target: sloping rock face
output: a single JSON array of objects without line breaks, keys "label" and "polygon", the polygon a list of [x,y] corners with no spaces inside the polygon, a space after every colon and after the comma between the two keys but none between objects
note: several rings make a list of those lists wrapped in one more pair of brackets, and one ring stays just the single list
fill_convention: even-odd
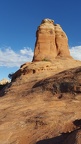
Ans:
[{"label": "sloping rock face", "polygon": [[50,19],[44,19],[38,28],[36,34],[36,40],[34,54],[33,61],[49,60],[54,60],[57,56],[70,57],[70,54],[68,44],[68,39],[65,33],[60,26],[61,25],[55,24],[54,25],[54,21]]},{"label": "sloping rock face", "polygon": [[81,66],[81,61],[75,60],[71,58],[60,57],[58,58],[57,58],[53,61],[45,61],[47,60],[42,61],[30,62],[29,64],[29,62],[22,65],[21,66],[19,70],[15,72],[12,76],[12,81],[13,81],[19,77],[22,77],[22,79],[26,79],[26,78],[28,79],[32,77],[32,79],[36,79],[37,76],[39,80],[40,79],[46,78],[55,74],[64,70],[65,70],[76,67]]},{"label": "sloping rock face", "polygon": [[52,75],[50,80],[50,77],[44,80],[44,79],[36,83],[33,87],[35,90],[35,91],[39,89],[40,89],[45,92],[50,92],[50,95],[57,97],[60,99],[63,98],[63,99],[66,98],[74,98],[76,95],[81,93],[81,66],[79,67],[67,70],[64,71],[57,74],[53,76]]},{"label": "sloping rock face", "polygon": [[[77,68],[67,70],[45,79],[41,76],[42,81],[39,81],[38,77],[41,77],[37,74],[31,74],[34,76],[28,75],[23,82],[22,77],[17,78],[14,82],[13,81],[5,91],[5,95],[2,97],[0,97],[0,144],[75,144],[80,144],[81,140],[81,88],[81,76],[80,78],[81,72],[81,67],[77,67]],[[72,90],[71,92],[70,86],[72,86]],[[61,89],[64,87],[64,90]],[[80,89],[76,89],[74,88],[79,88]],[[55,89],[55,85],[56,83],[56,87]],[[45,73],[46,75],[46,70]]]},{"label": "sloping rock face", "polygon": [[[75,144],[81,144],[81,61],[73,60],[70,56],[68,48],[68,40],[66,35],[60,27],[59,25],[55,25],[52,20],[45,19],[39,27],[37,33],[37,38],[33,62],[29,62],[22,65],[19,70],[12,74],[12,80],[4,89],[0,91],[0,144]],[[50,45],[51,42],[51,47]]]}]

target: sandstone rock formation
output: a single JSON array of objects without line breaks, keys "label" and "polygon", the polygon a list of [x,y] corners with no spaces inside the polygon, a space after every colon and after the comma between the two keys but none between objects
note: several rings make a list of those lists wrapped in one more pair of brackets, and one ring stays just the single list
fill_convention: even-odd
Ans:
[{"label": "sandstone rock formation", "polygon": [[54,25],[54,21],[50,19],[44,19],[38,28],[36,34],[36,40],[34,54],[33,61],[49,60],[54,60],[57,56],[70,57],[70,55],[68,43],[68,39],[65,33],[60,26],[61,25],[55,24]]},{"label": "sandstone rock formation", "polygon": [[[81,142],[81,137],[80,137],[76,137],[81,134],[81,89],[72,89],[72,92],[70,86],[78,88],[78,86],[81,87],[81,76],[80,78],[81,72],[81,67],[77,67],[79,68],[76,68],[61,72],[46,79],[40,74],[41,75],[36,74],[37,75],[33,74],[29,75],[23,79],[24,76],[18,78],[13,82],[9,86],[5,91],[3,97],[0,97],[0,144],[53,144],[78,144],[78,142]],[[39,81],[39,80],[40,75],[41,77],[41,81]],[[63,91],[62,87],[65,87],[64,91]],[[80,129],[80,132],[77,130]],[[46,75],[46,70],[45,73]],[[56,89],[55,87],[56,84]]]},{"label": "sandstone rock formation", "polygon": [[15,72],[12,76],[12,80],[13,82],[16,78],[21,77],[23,78],[21,79],[26,79],[26,78],[28,79],[32,77],[32,79],[35,79],[35,76],[39,78],[37,79],[46,78],[55,74],[64,70],[65,70],[79,66],[81,66],[81,62],[77,60],[71,59],[73,58],[69,59],[71,58],[67,58],[61,57],[63,58],[58,58],[53,61],[41,61],[31,62],[25,63],[22,65],[21,66],[19,70]]},{"label": "sandstone rock formation", "polygon": [[39,27],[37,33],[37,37],[35,51],[34,55],[33,62],[28,62],[22,65],[19,70],[12,74],[12,80],[4,89],[0,91],[0,144],[75,144],[81,144],[81,61],[78,61],[71,58],[70,57],[68,46],[68,40],[66,35],[63,31],[59,25],[55,25],[53,21],[48,19],[44,19]]}]

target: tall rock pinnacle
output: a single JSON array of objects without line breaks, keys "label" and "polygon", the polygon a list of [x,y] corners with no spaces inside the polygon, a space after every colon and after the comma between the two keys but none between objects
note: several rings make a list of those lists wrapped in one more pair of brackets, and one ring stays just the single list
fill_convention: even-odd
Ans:
[{"label": "tall rock pinnacle", "polygon": [[59,56],[60,57],[70,57],[70,54],[68,44],[68,39],[65,33],[60,26],[61,25],[55,24],[54,25],[54,21],[50,19],[43,19],[41,23],[37,30],[36,35],[36,41],[35,45],[34,54],[33,61],[49,60],[53,60],[57,57]]}]

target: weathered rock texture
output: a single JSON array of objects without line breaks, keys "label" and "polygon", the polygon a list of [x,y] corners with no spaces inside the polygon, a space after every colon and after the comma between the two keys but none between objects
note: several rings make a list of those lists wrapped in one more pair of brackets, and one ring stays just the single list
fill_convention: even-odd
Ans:
[{"label": "weathered rock texture", "polygon": [[[77,68],[67,70],[52,76],[46,79],[41,74],[39,75],[31,74],[24,78],[24,76],[18,78],[13,82],[5,90],[4,96],[0,98],[0,144],[81,144],[81,76],[80,78],[81,72],[81,67],[77,67]],[[41,76],[41,81],[39,80],[40,78]],[[45,73],[46,75],[46,70]]]},{"label": "weathered rock texture", "polygon": [[40,79],[46,78],[55,74],[64,70],[72,68],[79,66],[81,66],[81,61],[73,60],[75,59],[65,58],[59,58],[55,59],[52,63],[52,61],[43,61],[29,62],[22,65],[19,70],[15,72],[12,76],[12,81],[19,77],[23,77],[24,79],[28,78],[27,79],[31,77],[35,79],[35,77],[39,77],[37,78]]},{"label": "weathered rock texture", "polygon": [[[41,25],[38,29],[37,34],[37,38],[34,57],[34,62],[26,63],[22,65],[19,70],[12,74],[12,81],[5,87],[0,92],[0,144],[81,144],[81,62],[68,57],[70,57],[68,46],[68,42],[67,37],[59,25],[54,25],[54,22],[50,20],[44,20]],[[49,59],[51,61],[46,61]]]},{"label": "weathered rock texture", "polygon": [[49,19],[44,19],[41,24],[38,28],[36,34],[36,40],[34,54],[33,61],[49,60],[54,60],[57,56],[70,57],[70,54],[68,44],[68,39],[65,33],[60,26],[61,25],[55,24],[54,25],[54,21]]}]

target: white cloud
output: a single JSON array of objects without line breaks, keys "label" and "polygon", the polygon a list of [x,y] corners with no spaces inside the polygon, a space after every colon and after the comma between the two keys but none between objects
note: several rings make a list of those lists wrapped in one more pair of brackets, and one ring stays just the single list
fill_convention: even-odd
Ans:
[{"label": "white cloud", "polygon": [[81,62],[81,46],[74,46],[76,47],[71,47],[70,49],[70,53],[73,58],[77,60],[80,60]]},{"label": "white cloud", "polygon": [[[10,48],[12,47],[8,47],[8,48],[1,49],[0,47],[0,66],[13,67],[21,67],[19,66],[26,62],[32,61],[33,56],[33,52],[31,48],[25,47],[18,52],[15,52],[15,51]],[[76,47],[71,47],[70,49],[70,53],[73,58],[77,60],[81,60],[81,46],[74,46]]]},{"label": "white cloud", "polygon": [[20,65],[26,62],[32,61],[33,53],[33,52],[31,48],[27,48],[25,47],[18,52],[18,53],[14,51],[9,47],[8,48],[2,49],[0,49],[0,66],[13,67],[20,67]]}]

